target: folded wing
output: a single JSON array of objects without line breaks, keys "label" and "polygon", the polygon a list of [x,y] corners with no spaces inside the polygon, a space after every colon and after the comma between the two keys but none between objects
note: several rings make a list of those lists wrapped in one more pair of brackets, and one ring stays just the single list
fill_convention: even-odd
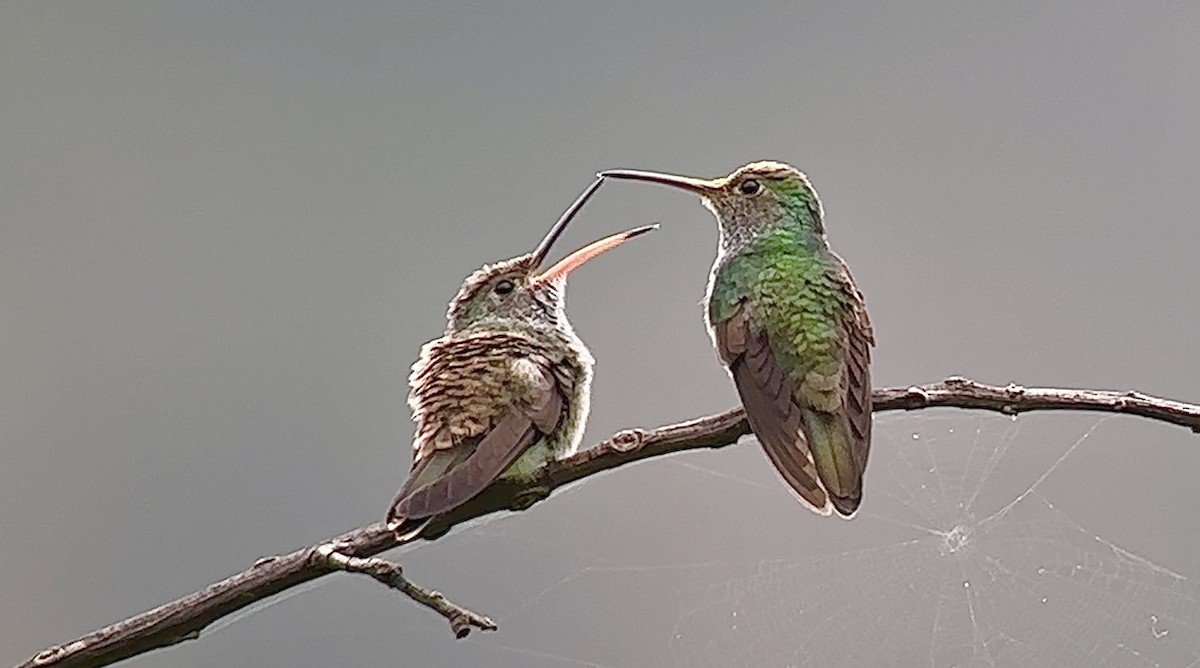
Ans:
[{"label": "folded wing", "polygon": [[739,308],[732,317],[715,327],[715,338],[719,354],[730,370],[751,426],[765,453],[789,487],[806,506],[821,515],[830,515],[832,508],[828,494],[818,472],[802,427],[802,410],[794,400],[794,387],[772,351],[766,332],[752,332],[746,308]]},{"label": "folded wing", "polygon": [[413,466],[410,475],[394,499],[386,520],[402,539],[418,534],[428,521],[467,502],[488,487],[527,450],[558,427],[566,402],[546,359],[536,354],[522,355],[521,339],[492,333],[487,336],[435,342],[427,347],[413,371],[411,403],[418,423]]}]

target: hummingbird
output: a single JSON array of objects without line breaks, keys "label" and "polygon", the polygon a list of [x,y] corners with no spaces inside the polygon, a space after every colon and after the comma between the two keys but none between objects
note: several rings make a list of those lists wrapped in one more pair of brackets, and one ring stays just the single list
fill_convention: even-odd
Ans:
[{"label": "hummingbird", "polygon": [[707,179],[636,170],[607,170],[598,176],[646,181],[679,188],[698,195],[718,220],[719,248],[710,276],[706,298],[706,322],[719,357],[735,383],[751,427],[776,471],[804,504],[819,514],[852,517],[862,501],[862,479],[867,464],[872,428],[872,402],[869,364],[874,335],[862,295],[844,261],[831,248],[826,237],[822,204],[806,175],[788,164],[766,161],[750,163],[723,177]]},{"label": "hummingbird", "polygon": [[417,536],[430,520],[468,501],[497,480],[531,480],[546,463],[575,453],[588,417],[594,359],[567,319],[565,308],[567,277],[577,268],[605,252],[658,227],[648,225],[609,236],[578,249],[545,270],[539,270],[558,237],[604,180],[598,177],[564,213],[532,252],[483,267],[468,276],[449,305],[445,335],[424,345],[410,375],[409,401],[416,427],[412,468],[386,515],[388,525],[402,542]]}]

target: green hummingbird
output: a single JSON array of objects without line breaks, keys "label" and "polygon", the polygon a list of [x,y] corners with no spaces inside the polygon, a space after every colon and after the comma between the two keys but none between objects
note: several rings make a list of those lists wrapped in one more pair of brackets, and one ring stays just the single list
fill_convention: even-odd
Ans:
[{"label": "green hummingbird", "polygon": [[544,271],[539,269],[560,234],[604,180],[598,178],[568,209],[532,252],[480,268],[469,276],[449,305],[445,335],[424,345],[410,375],[410,405],[416,425],[412,468],[386,516],[388,525],[402,542],[416,536],[430,520],[468,501],[498,479],[515,480],[531,479],[544,464],[575,453],[588,416],[594,359],[569,322],[565,312],[566,284],[569,273],[597,256],[658,226],[650,225],[615,234],[578,249]]},{"label": "green hummingbird", "polygon": [[720,232],[719,250],[711,272],[706,299],[706,321],[720,358],[734,380],[751,427],[778,473],[809,508],[825,516],[835,510],[846,518],[852,517],[862,501],[862,480],[868,458],[872,425],[870,351],[875,339],[863,299],[844,261],[830,249],[825,232],[822,204],[805,174],[790,165],[766,161],[747,164],[725,177],[706,179],[634,170],[604,171],[599,176],[647,181],[680,188],[699,195],[717,219]]}]

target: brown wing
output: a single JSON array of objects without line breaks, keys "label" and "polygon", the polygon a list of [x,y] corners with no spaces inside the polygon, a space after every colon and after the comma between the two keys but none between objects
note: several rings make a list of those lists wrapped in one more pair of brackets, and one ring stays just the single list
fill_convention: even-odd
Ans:
[{"label": "brown wing", "polygon": [[526,414],[514,411],[491,428],[487,435],[473,444],[464,443],[461,449],[472,448],[472,452],[433,480],[399,497],[393,507],[392,516],[411,519],[429,517],[446,512],[469,500],[488,486],[526,449],[536,441],[540,434]]},{"label": "brown wing", "polygon": [[851,453],[860,474],[866,468],[871,441],[873,408],[870,370],[871,348],[875,343],[874,331],[865,306],[865,301],[843,261],[838,277],[839,282],[850,303],[850,309],[843,322],[843,330],[846,343],[846,360],[847,382],[845,408],[852,437]]},{"label": "brown wing", "polygon": [[765,332],[752,332],[746,311],[740,307],[730,319],[714,327],[716,344],[722,360],[727,364],[739,393],[750,424],[764,451],[780,475],[803,503],[819,514],[829,515],[832,509],[827,492],[820,478],[802,428],[802,411],[793,398],[795,388],[777,361]]},{"label": "brown wing", "polygon": [[388,522],[402,537],[415,535],[427,521],[466,502],[485,489],[527,449],[558,426],[566,402],[546,359],[536,354],[518,358],[520,352],[530,352],[519,337],[497,334],[435,343],[424,349],[421,361],[414,367],[412,402],[418,424],[413,469],[388,512]]}]

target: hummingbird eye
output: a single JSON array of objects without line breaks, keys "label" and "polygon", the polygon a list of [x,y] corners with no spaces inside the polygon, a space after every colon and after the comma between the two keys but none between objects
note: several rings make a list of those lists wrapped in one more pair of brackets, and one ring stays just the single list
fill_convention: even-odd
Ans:
[{"label": "hummingbird eye", "polygon": [[494,289],[493,287],[495,293],[501,295],[507,295],[513,292],[516,286],[514,282],[508,279],[504,279],[495,284]]},{"label": "hummingbird eye", "polygon": [[753,196],[759,194],[762,190],[762,185],[756,179],[748,179],[738,184],[738,189],[741,194],[748,196]]}]

